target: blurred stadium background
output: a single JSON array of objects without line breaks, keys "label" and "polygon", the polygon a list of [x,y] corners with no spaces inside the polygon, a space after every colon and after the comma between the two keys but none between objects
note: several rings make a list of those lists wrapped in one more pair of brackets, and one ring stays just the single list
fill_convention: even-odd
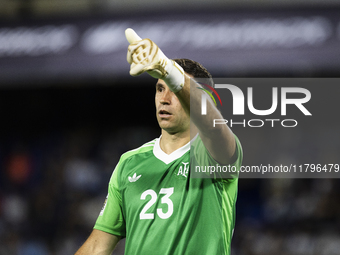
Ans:
[{"label": "blurred stadium background", "polygon": [[[143,37],[151,37],[169,57],[191,58],[200,62],[216,77],[338,77],[340,73],[340,5],[338,0],[240,0],[184,1],[50,0],[0,0],[0,229],[0,255],[58,255],[73,254],[90,233],[106,195],[109,178],[121,154],[160,135],[154,112],[154,80],[145,75],[135,79],[128,75],[129,66],[125,60],[127,44],[123,31],[131,26]],[[232,247],[232,255],[334,255],[340,252],[340,188],[338,179],[240,179],[236,226]],[[340,147],[338,108],[334,107],[333,112],[325,112],[323,120],[315,119],[315,126],[304,126],[288,131],[283,135],[276,129],[251,133],[241,127],[235,130],[244,146],[244,165],[258,164],[270,158],[271,162],[290,162],[298,157],[308,163],[313,159],[321,163],[339,163]],[[337,93],[326,91],[313,98],[311,108],[323,113],[321,106],[326,102],[338,105]],[[124,254],[124,241],[113,254]]]}]

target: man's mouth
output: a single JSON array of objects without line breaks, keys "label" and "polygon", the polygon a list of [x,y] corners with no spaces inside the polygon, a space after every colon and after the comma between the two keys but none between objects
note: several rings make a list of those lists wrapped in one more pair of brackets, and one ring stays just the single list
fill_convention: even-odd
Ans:
[{"label": "man's mouth", "polygon": [[172,114],[165,110],[160,110],[159,112],[159,116],[162,118],[166,118],[171,116]]}]

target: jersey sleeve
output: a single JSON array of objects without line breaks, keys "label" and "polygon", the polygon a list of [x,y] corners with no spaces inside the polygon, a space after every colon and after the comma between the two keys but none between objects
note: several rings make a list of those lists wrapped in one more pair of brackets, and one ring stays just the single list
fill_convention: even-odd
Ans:
[{"label": "jersey sleeve", "polygon": [[[240,169],[242,163],[243,157],[243,153],[241,144],[237,136],[234,134],[236,145],[236,149],[235,153],[236,153],[234,162],[227,165],[223,165],[219,164],[210,154],[208,150],[207,150],[199,136],[196,139],[193,144],[194,152],[193,156],[195,160],[194,159],[193,169],[200,167],[206,171],[204,174],[210,178],[220,179],[221,180],[230,182],[238,178]],[[213,169],[213,173],[209,172]],[[227,166],[227,168],[222,167]]]},{"label": "jersey sleeve", "polygon": [[126,235],[126,226],[125,221],[123,216],[122,203],[122,199],[118,183],[118,177],[120,168],[119,162],[113,173],[109,184],[108,193],[102,209],[99,215],[95,224],[94,229],[100,230],[114,235],[125,237]]}]

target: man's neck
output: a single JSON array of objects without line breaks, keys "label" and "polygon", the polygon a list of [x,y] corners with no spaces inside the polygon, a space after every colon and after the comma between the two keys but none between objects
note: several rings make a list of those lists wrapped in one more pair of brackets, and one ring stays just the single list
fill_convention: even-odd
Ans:
[{"label": "man's neck", "polygon": [[195,128],[191,128],[185,132],[171,134],[166,131],[162,129],[162,136],[160,140],[160,148],[168,155],[187,144],[190,140],[192,138],[197,134],[197,129]]},{"label": "man's neck", "polygon": [[190,140],[190,132],[189,132],[186,134],[181,133],[171,134],[163,130],[162,131],[162,135],[160,141],[160,146],[163,152],[164,151],[168,155],[187,144]]}]

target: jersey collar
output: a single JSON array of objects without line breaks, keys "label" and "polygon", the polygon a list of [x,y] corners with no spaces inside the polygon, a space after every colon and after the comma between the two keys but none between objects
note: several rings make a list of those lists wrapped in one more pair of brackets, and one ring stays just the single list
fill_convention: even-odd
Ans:
[{"label": "jersey collar", "polygon": [[157,158],[166,164],[168,164],[181,157],[187,152],[189,151],[190,147],[190,142],[189,142],[180,148],[176,150],[170,154],[169,155],[164,152],[160,147],[160,141],[161,135],[158,139],[157,137],[155,144],[154,143],[153,153],[155,156]]}]

